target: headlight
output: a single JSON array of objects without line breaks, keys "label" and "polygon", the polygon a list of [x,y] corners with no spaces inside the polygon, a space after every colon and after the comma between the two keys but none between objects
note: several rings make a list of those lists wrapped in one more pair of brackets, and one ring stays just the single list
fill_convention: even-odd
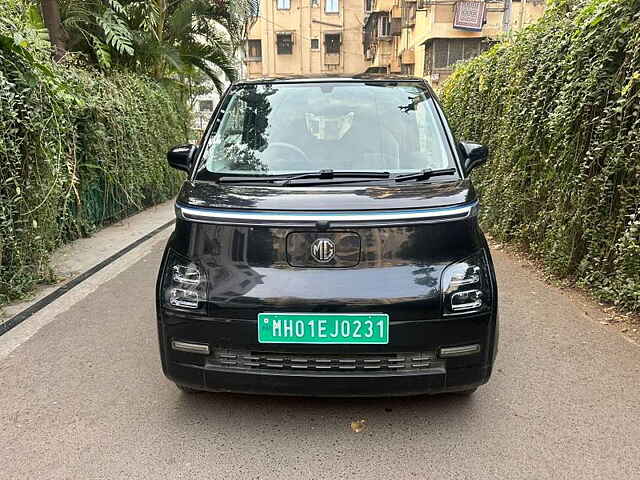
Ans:
[{"label": "headlight", "polygon": [[167,306],[180,309],[196,309],[203,308],[207,299],[206,278],[204,272],[199,266],[171,251],[168,257],[164,273],[163,292],[163,303]]},{"label": "headlight", "polygon": [[443,307],[445,315],[453,315],[487,310],[490,306],[491,296],[489,271],[486,256],[482,252],[449,266],[444,271],[442,277]]}]

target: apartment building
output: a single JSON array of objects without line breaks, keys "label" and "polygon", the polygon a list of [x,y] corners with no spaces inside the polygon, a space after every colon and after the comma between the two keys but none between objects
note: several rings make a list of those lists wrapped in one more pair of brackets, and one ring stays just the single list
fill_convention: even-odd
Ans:
[{"label": "apartment building", "polygon": [[498,37],[508,32],[516,31],[535,21],[542,15],[545,5],[545,0],[482,0],[478,1],[456,0],[365,0],[366,19],[363,34],[364,51],[368,66],[368,71],[405,74],[425,77],[433,86],[438,86],[448,77],[457,62],[475,57],[492,45]]},{"label": "apartment building", "polygon": [[246,67],[246,74],[250,78],[281,75],[351,73],[363,72],[369,65],[364,58],[362,44],[362,31],[365,21],[365,0],[257,0],[259,4],[256,20],[249,30],[244,62]]}]

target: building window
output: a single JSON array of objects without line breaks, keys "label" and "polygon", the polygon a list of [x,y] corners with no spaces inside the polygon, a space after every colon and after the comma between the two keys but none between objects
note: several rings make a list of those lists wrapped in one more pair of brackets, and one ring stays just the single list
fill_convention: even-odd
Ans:
[{"label": "building window", "polygon": [[390,20],[389,15],[383,15],[379,17],[379,22],[378,26],[379,30],[378,32],[379,36],[390,36],[391,34],[391,24]]},{"label": "building window", "polygon": [[199,111],[203,112],[206,111],[213,111],[213,100],[202,100],[200,101],[199,102]]},{"label": "building window", "polygon": [[451,69],[456,63],[473,58],[479,55],[482,50],[481,39],[477,38],[468,39],[454,38],[450,39],[433,39],[433,69]]},{"label": "building window", "polygon": [[330,54],[340,54],[341,34],[325,34],[325,42],[324,40],[325,48],[325,53]]},{"label": "building window", "polygon": [[373,10],[374,4],[374,0],[365,0],[365,10],[366,12],[370,12]]},{"label": "building window", "polygon": [[282,55],[283,54],[292,54],[293,41],[293,37],[291,33],[277,33],[277,53]]},{"label": "building window", "polygon": [[255,40],[248,40],[248,58],[251,59],[261,59],[262,55],[261,45],[261,41],[262,40],[259,39]]},{"label": "building window", "polygon": [[318,7],[320,3],[320,0],[310,0],[310,3],[311,7]]},{"label": "building window", "polygon": [[314,50],[319,50],[319,39],[317,38],[312,38],[311,41],[311,49]]},{"label": "building window", "polygon": [[339,11],[339,0],[325,0],[325,13],[338,13]]},{"label": "building window", "polygon": [[282,10],[289,10],[290,8],[290,0],[277,0],[277,9]]}]

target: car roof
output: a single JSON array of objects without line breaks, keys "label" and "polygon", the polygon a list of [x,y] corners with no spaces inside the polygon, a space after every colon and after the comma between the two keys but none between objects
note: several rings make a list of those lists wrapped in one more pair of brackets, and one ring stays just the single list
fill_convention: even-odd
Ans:
[{"label": "car roof", "polygon": [[372,73],[359,73],[361,74],[321,75],[293,75],[273,76],[251,79],[246,79],[235,82],[235,85],[272,83],[299,83],[336,82],[362,82],[369,81],[374,82],[378,81],[383,82],[393,82],[426,83],[423,78],[400,75]]}]

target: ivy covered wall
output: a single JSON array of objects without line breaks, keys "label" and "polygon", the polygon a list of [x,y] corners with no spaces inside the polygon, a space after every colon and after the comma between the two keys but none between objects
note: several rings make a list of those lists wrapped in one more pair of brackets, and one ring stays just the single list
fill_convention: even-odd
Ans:
[{"label": "ivy covered wall", "polygon": [[613,302],[633,311],[640,311],[640,0],[552,0],[542,21],[476,59],[459,67],[444,86],[442,99],[458,138],[483,142],[491,148],[491,162],[473,174],[480,191],[483,207],[481,217],[484,227],[502,241],[512,241],[524,246],[553,273],[574,279],[578,285],[590,288],[599,298]]},{"label": "ivy covered wall", "polygon": [[39,60],[9,39],[0,35],[0,304],[20,297],[37,283],[51,278],[47,255],[56,247],[70,240],[89,234],[97,228],[172,197],[179,187],[181,176],[167,166],[165,152],[172,145],[185,141],[189,116],[178,92],[133,74],[117,73],[106,75],[86,67],[73,67],[72,59],[64,65],[56,65],[45,59]]}]

